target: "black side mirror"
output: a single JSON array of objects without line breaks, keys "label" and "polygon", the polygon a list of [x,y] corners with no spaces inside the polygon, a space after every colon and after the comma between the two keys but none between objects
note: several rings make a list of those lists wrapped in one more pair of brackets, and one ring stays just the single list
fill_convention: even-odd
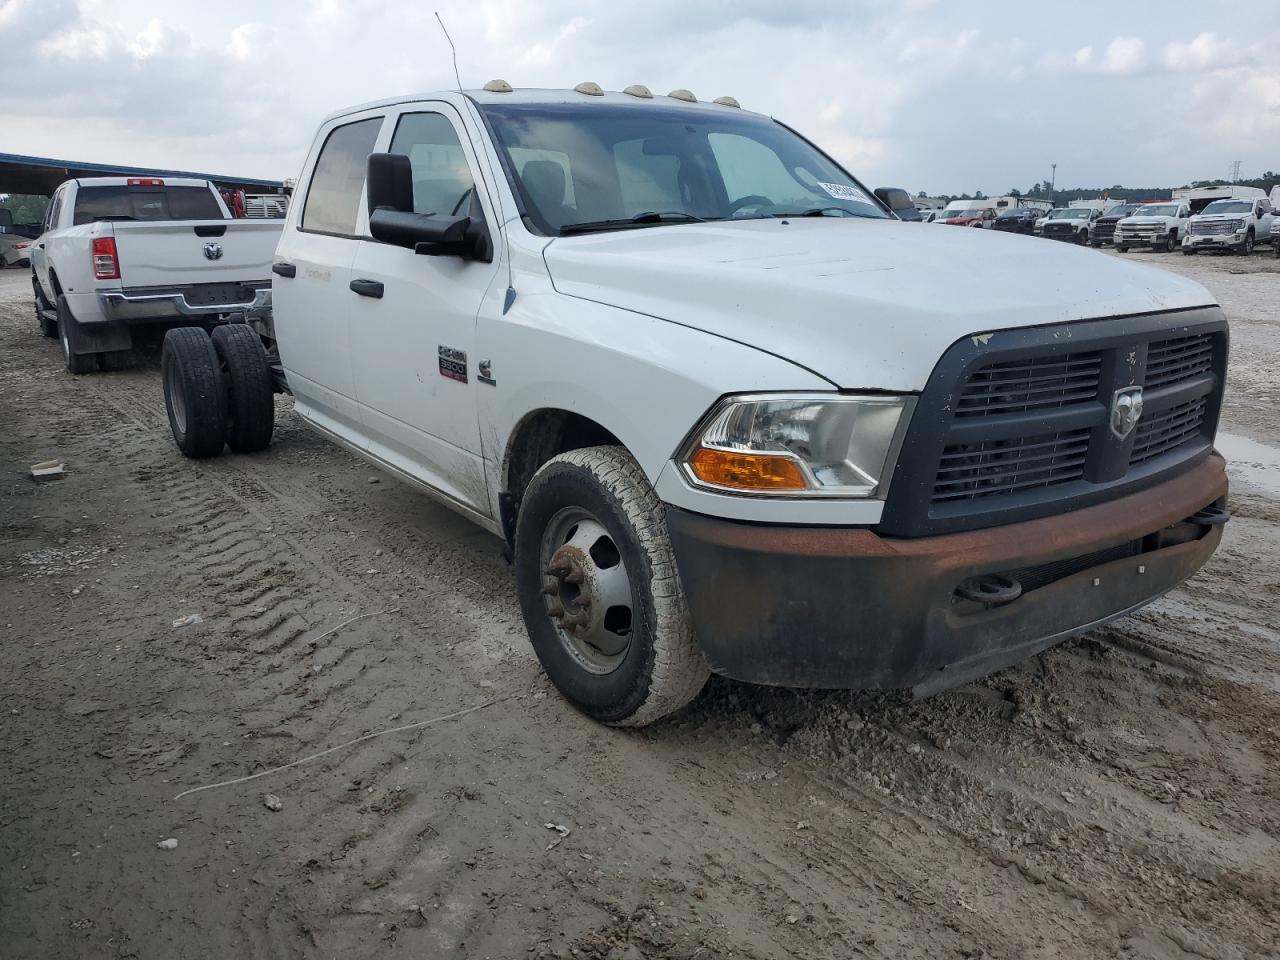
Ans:
[{"label": "black side mirror", "polygon": [[412,167],[408,155],[373,153],[368,156],[366,185],[369,211],[369,228],[371,236],[378,241],[411,249],[422,255],[450,255],[487,262],[492,262],[492,245],[483,223],[473,223],[471,217],[414,212]]}]

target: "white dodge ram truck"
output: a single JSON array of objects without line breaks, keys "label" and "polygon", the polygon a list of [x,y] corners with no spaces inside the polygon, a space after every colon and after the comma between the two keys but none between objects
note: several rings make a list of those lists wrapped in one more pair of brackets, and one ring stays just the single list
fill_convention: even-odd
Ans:
[{"label": "white dodge ram truck", "polygon": [[1139,207],[1132,215],[1121,220],[1116,224],[1113,236],[1113,245],[1118,253],[1126,253],[1129,247],[1140,245],[1172,252],[1178,249],[1180,241],[1185,234],[1190,215],[1190,208],[1184,203],[1172,201],[1170,202],[1149,204]]},{"label": "white dodge ram truck", "polygon": [[29,247],[37,319],[45,336],[61,338],[67,369],[76,374],[125,365],[131,356],[133,325],[162,322],[210,320],[263,307],[269,300],[272,255],[281,233],[281,220],[232,220],[217,190],[205,179],[118,178],[73,179],[60,185],[52,197],[42,235]]},{"label": "white dodge ram truck", "polygon": [[244,323],[169,331],[161,362],[174,440],[191,457],[263,448],[271,437],[273,390],[293,392],[296,412],[335,441],[437,497],[511,544],[519,600],[533,647],[553,682],[580,709],[605,723],[642,725],[689,702],[712,672],[757,683],[810,687],[908,687],[923,695],[989,672],[1148,603],[1195,573],[1220,542],[1227,488],[1223,459],[1213,450],[1227,356],[1227,322],[1208,291],[1183,277],[1083,250],[985,231],[923,231],[897,220],[836,162],[790,128],[726,99],[699,103],[687,92],[520,91],[498,80],[481,89],[366,104],[326,118],[307,157],[276,256],[272,314]]}]

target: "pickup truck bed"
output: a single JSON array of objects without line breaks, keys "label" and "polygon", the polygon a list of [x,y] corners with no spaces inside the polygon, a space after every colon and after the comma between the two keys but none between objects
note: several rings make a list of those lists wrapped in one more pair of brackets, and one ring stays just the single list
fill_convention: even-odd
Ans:
[{"label": "pickup truck bed", "polygon": [[42,332],[62,338],[67,366],[74,372],[86,372],[99,362],[119,361],[132,348],[134,325],[222,319],[262,308],[270,299],[269,265],[282,227],[280,221],[231,219],[217,191],[205,181],[102,178],[64,183],[54,196],[44,234],[37,240],[32,258],[34,289]]}]

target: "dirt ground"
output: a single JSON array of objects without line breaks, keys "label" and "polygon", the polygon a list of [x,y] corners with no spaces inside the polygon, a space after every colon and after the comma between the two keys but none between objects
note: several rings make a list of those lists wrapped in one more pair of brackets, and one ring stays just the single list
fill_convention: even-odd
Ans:
[{"label": "dirt ground", "polygon": [[[0,273],[0,957],[5,958],[443,957],[702,958],[1245,958],[1277,956],[1280,918],[1280,274],[1276,260],[1133,254],[1207,283],[1233,318],[1231,384],[1224,420],[1236,512],[1219,554],[1194,581],[1142,612],[983,682],[933,698],[759,689],[716,679],[686,713],[638,733],[601,728],[569,708],[542,677],[525,638],[501,544],[309,432],[281,402],[275,443],[265,454],[194,463],[179,456],[168,434],[154,352],[138,370],[73,378],[62,369],[57,344],[38,337],[25,271]],[[181,790],[260,772],[366,734],[488,704],[457,719],[375,738],[266,778],[174,799]],[[32,462],[64,459],[67,477],[39,486],[25,476]]]}]

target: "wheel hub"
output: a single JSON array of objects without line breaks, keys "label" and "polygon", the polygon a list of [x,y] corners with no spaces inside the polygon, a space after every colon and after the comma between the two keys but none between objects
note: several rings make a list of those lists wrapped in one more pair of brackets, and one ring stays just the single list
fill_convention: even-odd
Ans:
[{"label": "wheel hub", "polygon": [[630,582],[616,544],[606,528],[585,510],[571,508],[558,513],[548,525],[543,544],[542,590],[547,612],[570,653],[587,669],[599,673],[611,672],[623,660],[629,647],[634,607]]}]

